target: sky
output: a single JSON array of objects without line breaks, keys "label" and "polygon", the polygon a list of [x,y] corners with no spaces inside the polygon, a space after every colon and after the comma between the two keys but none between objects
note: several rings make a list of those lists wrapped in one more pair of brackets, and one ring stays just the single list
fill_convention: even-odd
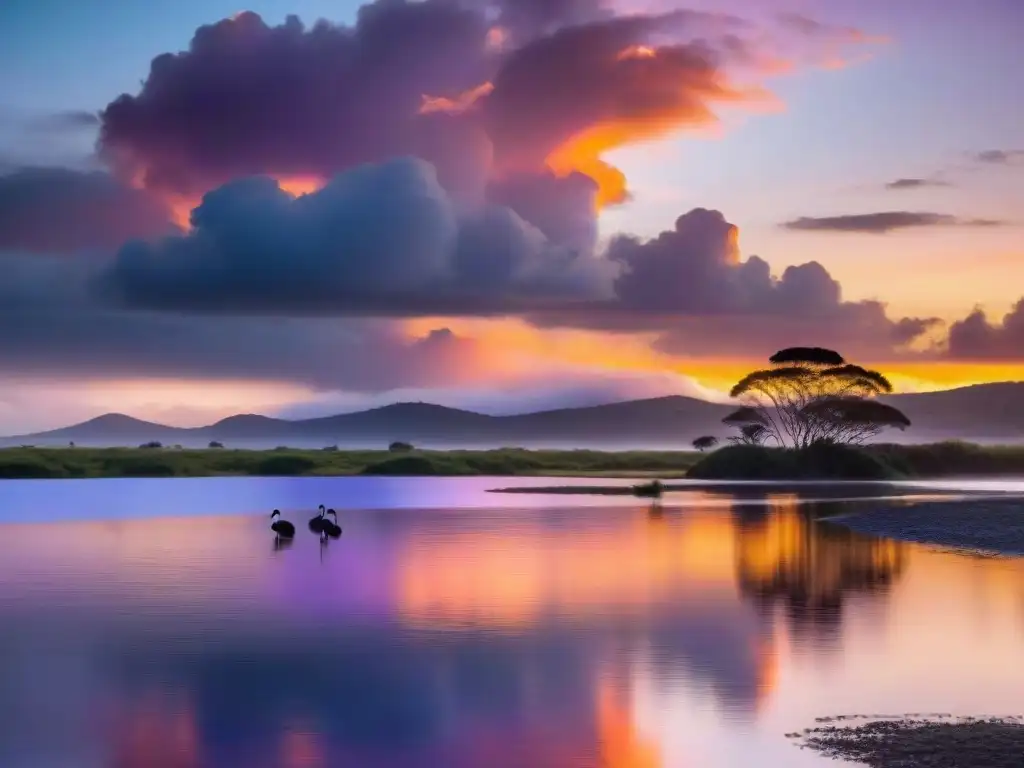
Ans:
[{"label": "sky", "polygon": [[234,1],[35,0],[0,4],[0,394],[0,434],[29,432],[116,411],[186,427],[242,411],[301,417],[418,399],[498,414],[677,393],[720,400],[736,380],[785,345],[822,345],[885,371],[902,392],[1024,378],[1024,102],[1018,97],[1024,5],[1016,0],[437,0],[262,0],[240,7]]}]

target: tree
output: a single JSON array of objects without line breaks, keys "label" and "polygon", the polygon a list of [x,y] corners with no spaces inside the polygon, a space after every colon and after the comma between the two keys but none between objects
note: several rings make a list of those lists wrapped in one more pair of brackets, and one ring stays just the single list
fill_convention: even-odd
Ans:
[{"label": "tree", "polygon": [[208,446],[211,449],[223,449],[224,447],[223,443],[216,441],[211,441]]},{"label": "tree", "polygon": [[410,443],[399,441],[390,443],[388,450],[392,453],[407,453],[414,450],[414,446]]},{"label": "tree", "polygon": [[769,359],[771,367],[751,372],[733,387],[731,395],[744,405],[722,421],[740,430],[740,437],[734,441],[755,444],[771,440],[778,445],[802,448],[817,442],[844,443],[860,443],[891,427],[903,429],[911,425],[909,419],[897,409],[873,400],[876,396],[890,393],[893,385],[880,373],[848,362],[837,352],[822,348],[793,347],[781,350]]},{"label": "tree", "polygon": [[718,443],[718,439],[713,436],[704,436],[696,438],[692,443],[693,447],[700,452],[704,452],[704,451],[714,447]]},{"label": "tree", "polygon": [[768,436],[767,429],[761,423],[744,423],[738,425],[740,435],[729,438],[730,442],[737,444],[752,445],[761,445]]}]

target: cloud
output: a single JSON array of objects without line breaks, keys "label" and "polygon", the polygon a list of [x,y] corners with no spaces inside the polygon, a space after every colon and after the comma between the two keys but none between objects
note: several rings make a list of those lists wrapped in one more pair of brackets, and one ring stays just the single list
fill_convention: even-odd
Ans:
[{"label": "cloud", "polygon": [[99,115],[95,112],[80,110],[67,110],[38,117],[30,121],[29,125],[33,130],[67,131],[92,130],[99,127],[100,123]]},{"label": "cloud", "polygon": [[856,214],[827,217],[803,217],[783,223],[784,228],[795,231],[822,232],[837,232],[871,234],[884,234],[903,229],[934,227],[990,227],[1003,226],[1006,222],[997,220],[980,218],[964,218],[946,214],[929,212],[888,211],[865,214]]},{"label": "cloud", "polygon": [[624,145],[661,137],[681,127],[715,124],[715,105],[765,100],[761,90],[740,88],[732,83],[723,66],[728,53],[703,41],[655,44],[658,35],[667,29],[722,23],[722,17],[691,13],[656,16],[629,16],[564,28],[526,44],[506,57],[493,80],[494,90],[480,103],[483,117],[495,149],[497,167],[532,170],[549,166],[561,173],[577,170],[588,174],[599,184],[601,204],[621,202],[628,198],[625,177],[602,159],[604,154]]},{"label": "cloud", "polygon": [[93,259],[59,260],[7,255],[0,259],[5,279],[0,286],[0,326],[18,331],[0,335],[0,375],[79,380],[104,380],[134,378],[248,380],[296,384],[319,390],[379,391],[399,387],[429,387],[477,381],[482,374],[485,352],[477,343],[440,328],[420,338],[411,338],[392,321],[256,317],[243,315],[210,317],[173,313],[120,310],[99,304],[88,291],[88,278],[97,265]]},{"label": "cloud", "polygon": [[589,177],[579,172],[560,177],[550,173],[515,175],[492,182],[488,188],[487,195],[489,200],[508,207],[524,219],[532,223],[552,242],[586,252],[592,252],[597,242],[597,221],[594,213],[599,186]]},{"label": "cloud", "polygon": [[1010,165],[1024,159],[1024,150],[989,150],[980,152],[975,155],[975,160],[980,163],[995,165]]},{"label": "cloud", "polygon": [[1024,359],[1024,299],[1020,299],[999,323],[992,323],[982,309],[976,309],[965,318],[953,323],[949,329],[947,344],[947,353],[950,358],[969,360],[1016,361]]},{"label": "cloud", "polygon": [[416,152],[446,171],[442,149],[422,147],[437,116],[419,114],[424,96],[452,96],[484,83],[494,67],[486,41],[489,26],[483,13],[443,0],[362,5],[353,28],[321,21],[307,29],[294,15],[276,27],[266,25],[258,15],[247,12],[198,29],[187,52],[158,55],[139,94],[123,94],[102,110],[101,153],[121,172],[151,187],[196,195],[236,177],[257,174],[328,177],[351,166]]},{"label": "cloud", "polygon": [[864,42],[873,38],[862,30],[855,27],[830,24],[799,13],[780,13],[777,17],[780,24],[805,36],[815,38],[829,38],[854,42]]},{"label": "cloud", "polygon": [[114,249],[130,238],[160,235],[175,231],[169,220],[169,211],[159,199],[145,192],[126,187],[105,172],[83,172],[60,168],[19,168],[0,176],[0,249],[36,252],[65,252],[97,248]]},{"label": "cloud", "polygon": [[654,332],[654,348],[673,355],[722,356],[766,353],[770,348],[796,343],[833,345],[861,354],[890,355],[916,340],[939,322],[931,318],[889,318],[884,304],[876,301],[844,301],[840,284],[817,261],[789,267],[779,276],[773,275],[769,264],[755,255],[742,261],[738,228],[717,211],[698,208],[678,218],[674,228],[650,240],[621,236],[612,241],[606,256],[622,269],[613,285],[614,299],[552,313],[537,313],[534,318],[540,325],[577,326],[620,332]]},{"label": "cloud", "polygon": [[399,159],[380,164],[361,166],[339,174],[319,191],[295,198],[280,189],[274,180],[262,177],[234,181],[206,195],[193,213],[190,233],[149,243],[136,240],[125,245],[101,280],[101,288],[124,304],[155,309],[296,314],[446,315],[504,313],[551,303],[599,297],[606,291],[613,272],[607,262],[550,243],[541,232],[507,208],[489,205],[462,215],[439,184],[431,165],[416,159]]},{"label": "cloud", "polygon": [[273,27],[251,12],[199,28],[187,51],[157,56],[139,93],[121,95],[101,111],[100,154],[123,179],[193,201],[209,190],[238,177],[265,174],[310,185],[361,164],[412,154],[433,163],[443,187],[458,201],[476,203],[486,181],[501,181],[511,175],[584,172],[598,183],[598,204],[621,202],[629,197],[625,178],[602,158],[612,149],[716,122],[715,110],[722,105],[762,106],[768,96],[760,87],[736,85],[733,70],[750,71],[749,62],[760,59],[761,40],[750,24],[724,14],[688,12],[618,14],[602,3],[585,0],[499,0],[469,4],[440,0],[396,0],[362,6],[352,27],[320,21],[308,29],[295,16]]},{"label": "cloud", "polygon": [[878,35],[873,35],[857,27],[833,24],[798,13],[783,13],[777,15],[776,19],[781,28],[801,38],[807,48],[806,52],[818,66],[833,69],[845,67],[850,61],[850,51],[858,51],[863,58],[865,46],[872,46],[888,42],[888,38]]},{"label": "cloud", "polygon": [[936,179],[922,178],[900,178],[885,184],[885,188],[893,191],[908,190],[926,188],[935,188],[948,187],[953,186],[948,182]]}]

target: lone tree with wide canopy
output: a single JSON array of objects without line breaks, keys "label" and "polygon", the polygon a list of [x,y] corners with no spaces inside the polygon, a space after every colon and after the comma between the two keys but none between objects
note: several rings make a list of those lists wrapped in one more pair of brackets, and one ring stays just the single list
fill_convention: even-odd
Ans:
[{"label": "lone tree with wide canopy", "polygon": [[816,443],[860,444],[876,436],[888,428],[904,429],[910,425],[909,419],[895,407],[876,401],[876,396],[892,393],[892,385],[882,373],[847,362],[837,351],[816,347],[794,347],[781,350],[769,359],[770,367],[750,373],[733,387],[730,395],[739,400],[743,406],[722,420],[740,431],[738,442],[755,444],[771,440],[781,447],[803,448]]},{"label": "lone tree with wide canopy", "polygon": [[711,436],[702,436],[695,439],[692,443],[693,447],[698,451],[703,452],[713,447],[718,444],[718,438]]}]

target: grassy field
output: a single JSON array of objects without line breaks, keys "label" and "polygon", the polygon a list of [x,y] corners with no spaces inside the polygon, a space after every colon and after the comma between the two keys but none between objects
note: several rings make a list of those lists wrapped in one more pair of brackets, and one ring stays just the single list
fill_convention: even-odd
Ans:
[{"label": "grassy field", "polygon": [[[659,478],[683,478],[700,459],[715,455],[687,451],[640,451],[608,452],[585,450],[531,450],[512,448],[483,451],[468,450],[395,452],[360,450],[302,450],[294,449],[254,450],[150,448],[21,448],[0,449],[0,479],[33,478],[150,477],[349,475],[466,476],[474,475],[555,477],[559,476]],[[1024,475],[1024,446],[981,446],[965,443],[951,442],[914,446],[878,445],[861,449],[905,477]]]},{"label": "grassy field", "polygon": [[682,477],[700,456],[694,452],[622,452],[531,450],[510,448],[485,451],[415,451],[407,453],[391,453],[387,451],[278,449],[260,451],[254,450],[147,448],[26,448],[0,449],[0,478],[190,477],[213,476],[266,476],[425,475],[430,476],[513,475],[556,476]]}]

